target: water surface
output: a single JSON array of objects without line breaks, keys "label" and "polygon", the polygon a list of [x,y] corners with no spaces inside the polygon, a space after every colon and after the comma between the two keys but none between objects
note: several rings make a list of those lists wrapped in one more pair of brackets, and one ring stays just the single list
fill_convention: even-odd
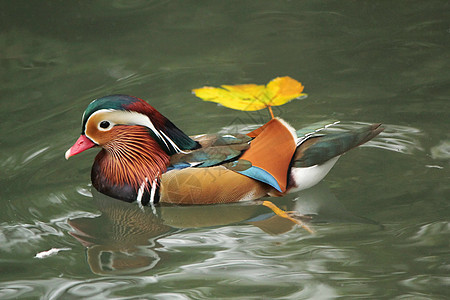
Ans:
[{"label": "water surface", "polygon": [[[450,7],[447,1],[224,1],[115,1],[87,2],[42,2],[18,1],[2,2],[0,12],[0,90],[0,195],[3,208],[0,213],[0,299],[33,298],[54,299],[145,298],[162,299],[259,298],[301,299],[358,298],[389,299],[447,299],[450,284],[449,161],[450,156],[449,113],[449,71]],[[253,204],[198,207],[140,208],[96,194],[90,184],[90,170],[95,150],[64,161],[64,153],[79,135],[81,113],[93,98],[114,93],[125,93],[144,98],[189,134],[208,133],[264,122],[269,117],[265,112],[243,113],[197,100],[189,91],[205,85],[260,83],[286,74],[303,82],[308,98],[275,109],[275,113],[298,128],[321,120],[336,119],[342,122],[335,130],[342,130],[381,121],[387,129],[372,142],[343,156],[321,185],[312,189],[275,200],[278,206],[314,216],[311,225],[315,234],[272,216],[267,208]],[[62,250],[39,260],[35,255],[54,248]]]}]

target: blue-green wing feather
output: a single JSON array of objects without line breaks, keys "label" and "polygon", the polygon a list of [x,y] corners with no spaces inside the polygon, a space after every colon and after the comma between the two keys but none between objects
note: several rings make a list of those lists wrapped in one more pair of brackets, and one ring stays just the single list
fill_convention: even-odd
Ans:
[{"label": "blue-green wing feather", "polygon": [[194,140],[199,142],[202,147],[187,153],[179,153],[171,157],[171,166],[168,168],[199,167],[208,167],[217,165],[232,161],[240,156],[245,150],[249,148],[249,141],[252,139],[246,135],[241,134],[231,135],[226,135],[210,134],[201,136]]},{"label": "blue-green wing feather", "polygon": [[341,133],[337,133],[320,136],[312,136],[304,141],[297,149],[293,164],[294,167],[309,167],[315,165],[319,165],[356,147],[367,142],[384,130],[379,124],[374,124],[359,129]]}]

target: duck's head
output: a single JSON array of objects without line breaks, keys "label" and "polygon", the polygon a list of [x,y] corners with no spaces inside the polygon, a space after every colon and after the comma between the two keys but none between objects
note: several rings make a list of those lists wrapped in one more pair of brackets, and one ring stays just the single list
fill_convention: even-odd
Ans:
[{"label": "duck's head", "polygon": [[75,143],[65,154],[66,159],[71,157],[93,147],[98,146],[108,150],[121,134],[125,130],[127,130],[126,126],[140,126],[145,129],[148,133],[161,147],[169,156],[182,150],[189,150],[197,147],[197,143],[192,140],[187,136],[172,123],[154,108],[146,102],[136,97],[125,95],[110,95],[95,100],[90,103],[84,112],[82,118],[82,126],[81,135]]},{"label": "duck's head", "polygon": [[92,183],[98,191],[113,197],[128,201],[141,200],[143,196],[142,190],[148,197],[151,188],[154,188],[159,176],[166,171],[171,155],[182,151],[197,148],[198,144],[186,135],[171,122],[149,104],[139,98],[123,95],[112,95],[97,99],[89,104],[83,115],[81,135],[75,143],[65,154],[66,159],[96,146],[102,148],[95,159],[91,174]]}]

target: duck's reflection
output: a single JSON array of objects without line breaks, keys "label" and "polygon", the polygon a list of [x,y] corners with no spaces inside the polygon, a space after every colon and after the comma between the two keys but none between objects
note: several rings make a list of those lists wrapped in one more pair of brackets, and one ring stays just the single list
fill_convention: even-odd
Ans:
[{"label": "duck's reflection", "polygon": [[[157,240],[162,237],[173,234],[186,228],[221,226],[232,224],[251,224],[270,234],[279,234],[289,231],[294,227],[294,223],[276,215],[267,208],[254,202],[239,204],[213,205],[203,206],[172,206],[148,207],[140,208],[135,204],[131,204],[110,198],[94,191],[94,199],[101,213],[98,217],[91,218],[85,217],[74,219],[68,221],[73,230],[70,234],[87,248],[87,257],[90,268],[96,274],[135,274],[151,269],[164,257],[153,249],[159,247]],[[301,214],[311,216],[311,222],[328,222],[367,223],[367,220],[356,216],[349,212],[330,192],[323,183],[315,187],[296,194],[292,197],[286,197],[275,199],[276,205],[285,210],[295,210]]]},{"label": "duck's reflection", "polygon": [[150,211],[140,209],[134,205],[110,198],[98,193],[94,193],[94,199],[101,213],[99,217],[91,218],[85,217],[74,219],[68,221],[69,225],[75,230],[69,233],[76,238],[83,246],[87,247],[87,258],[91,269],[94,273],[101,274],[105,274],[138,273],[153,268],[159,260],[159,256],[151,249],[155,246],[156,237],[160,237],[172,230],[169,226],[163,224],[162,220],[155,215]]}]

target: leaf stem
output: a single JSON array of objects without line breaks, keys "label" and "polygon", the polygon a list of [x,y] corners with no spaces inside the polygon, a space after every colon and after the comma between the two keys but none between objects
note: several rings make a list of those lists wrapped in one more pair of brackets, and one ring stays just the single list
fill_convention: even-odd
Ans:
[{"label": "leaf stem", "polygon": [[267,107],[270,113],[272,119],[274,119],[275,118],[271,107],[269,104]]}]

